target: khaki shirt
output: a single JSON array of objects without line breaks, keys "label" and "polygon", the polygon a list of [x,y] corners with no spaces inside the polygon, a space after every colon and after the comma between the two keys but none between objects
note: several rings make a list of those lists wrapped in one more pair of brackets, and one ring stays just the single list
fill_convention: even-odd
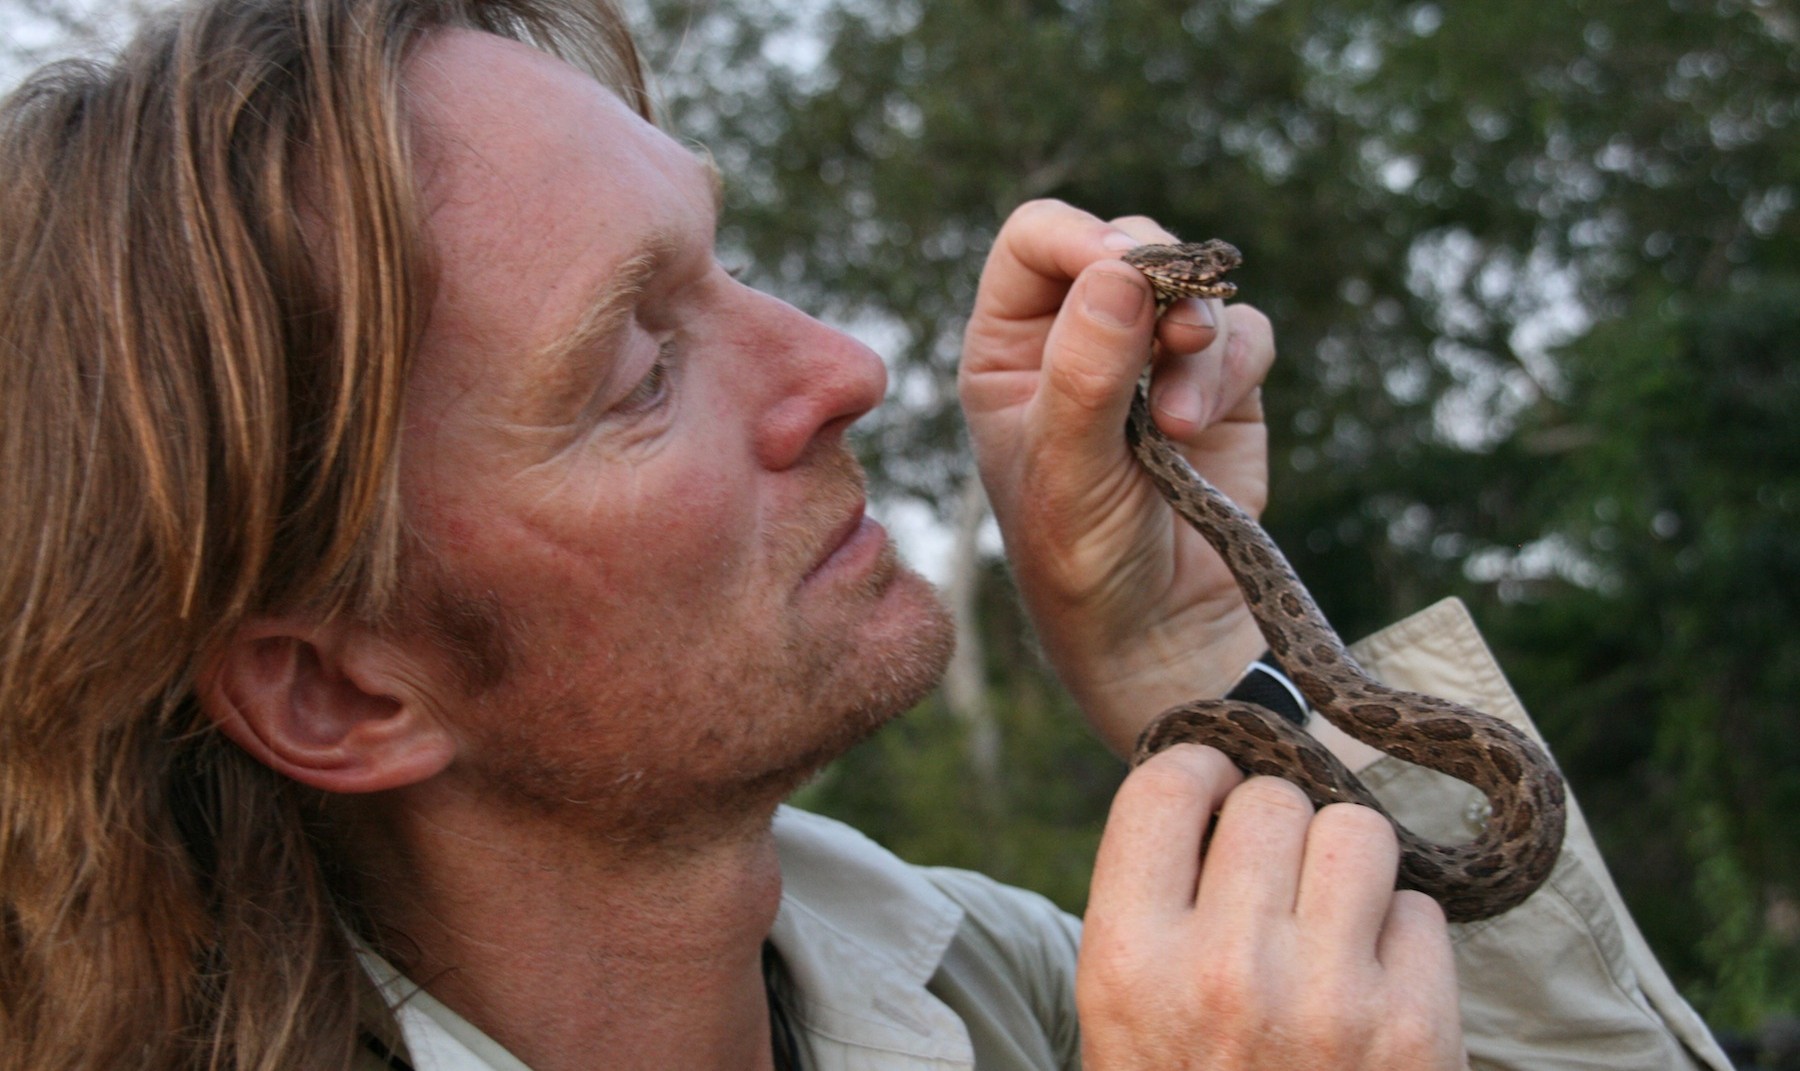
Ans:
[{"label": "khaki shirt", "polygon": [[[796,983],[795,1023],[807,1071],[917,1071],[980,1068],[984,1071],[1042,1071],[1080,1066],[1073,992],[1080,923],[1040,897],[965,871],[910,866],[835,821],[784,807],[774,822],[785,886],[772,937]],[[1706,1027],[1671,985],[1624,909],[1574,801],[1563,853],[1545,888],[1500,918],[1453,927],[1467,1048],[1475,1069],[1731,1069]],[[1461,701],[1536,733],[1460,602],[1449,599],[1358,643],[1354,653],[1372,673],[1392,684]],[[370,1024],[415,1071],[530,1071],[501,1047],[373,956],[366,964],[396,1012],[399,1023]],[[1368,763],[1362,776],[1406,824],[1428,838],[1461,839],[1482,819],[1484,800],[1468,785],[1382,756]],[[369,1051],[358,1069],[397,1066]]]}]

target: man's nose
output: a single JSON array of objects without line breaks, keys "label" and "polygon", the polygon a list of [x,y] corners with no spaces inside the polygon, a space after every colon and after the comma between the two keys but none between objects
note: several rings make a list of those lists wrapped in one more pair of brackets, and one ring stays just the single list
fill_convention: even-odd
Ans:
[{"label": "man's nose", "polygon": [[751,355],[752,366],[769,377],[769,402],[755,431],[755,451],[759,463],[770,470],[781,470],[797,462],[815,441],[840,438],[848,426],[879,403],[886,389],[887,371],[879,356],[855,339],[763,294],[753,300],[767,303],[759,330],[751,341],[758,353]]}]

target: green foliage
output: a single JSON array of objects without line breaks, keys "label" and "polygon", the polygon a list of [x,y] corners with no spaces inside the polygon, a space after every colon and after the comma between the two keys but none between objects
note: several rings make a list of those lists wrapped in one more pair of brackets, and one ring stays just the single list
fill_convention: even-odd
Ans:
[{"label": "green foliage", "polygon": [[[1750,1024],[1771,1010],[1800,1007],[1800,952],[1795,942],[1800,843],[1788,818],[1800,804],[1800,747],[1792,697],[1800,683],[1800,438],[1790,418],[1800,404],[1800,368],[1790,359],[1800,336],[1800,277],[1760,273],[1692,311],[1674,291],[1641,312],[1600,326],[1565,353],[1572,393],[1566,416],[1585,429],[1585,448],[1571,453],[1542,484],[1539,511],[1607,572],[1597,594],[1534,600],[1511,608],[1499,627],[1520,657],[1513,670],[1544,692],[1543,716],[1588,804],[1643,925],[1678,974],[1721,1021]],[[1565,627],[1534,637],[1548,606]],[[1608,791],[1605,807],[1585,787]]]},{"label": "green foliage", "polygon": [[[1353,636],[1448,592],[1470,599],[1566,768],[1636,915],[1679,983],[1718,1024],[1745,1027],[1800,1003],[1800,731],[1800,536],[1800,381],[1800,20],[1778,0],[1550,0],[1472,5],[1364,0],[905,0],[820,0],[800,6],[721,0],[704,14],[660,4],[672,125],[710,146],[731,180],[724,245],[762,286],[877,336],[895,357],[896,398],[863,441],[882,491],[947,503],[968,466],[949,383],[982,254],[1007,211],[1026,197],[1057,196],[1102,214],[1146,213],[1186,237],[1226,236],[1246,250],[1243,292],[1275,321],[1284,352],[1266,391],[1276,452],[1270,526],[1342,629]],[[962,724],[935,701],[829,773],[807,796],[922,860],[976,865],[1079,903],[1086,859],[1117,769],[1081,740],[1076,720],[1025,645],[999,570],[984,589],[990,683],[1007,752],[999,785],[970,776]]]}]

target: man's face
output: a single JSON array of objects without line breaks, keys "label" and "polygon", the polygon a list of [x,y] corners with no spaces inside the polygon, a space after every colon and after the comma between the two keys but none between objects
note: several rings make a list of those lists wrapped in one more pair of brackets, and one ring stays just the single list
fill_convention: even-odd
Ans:
[{"label": "man's face", "polygon": [[573,800],[613,824],[660,830],[677,820],[779,797],[812,769],[918,698],[935,680],[949,651],[949,626],[929,586],[898,563],[882,528],[863,517],[862,474],[842,443],[847,426],[881,399],[886,375],[875,354],[776,300],[740,285],[713,259],[717,183],[708,164],[634,115],[617,97],[574,69],[522,45],[471,32],[443,31],[428,39],[410,62],[406,79],[438,286],[409,393],[401,480],[409,522],[429,564],[411,575],[432,579],[411,603],[433,607],[436,635],[486,633],[493,664],[473,669],[428,657],[422,689],[457,737],[457,758],[444,776],[488,796],[542,808]]}]

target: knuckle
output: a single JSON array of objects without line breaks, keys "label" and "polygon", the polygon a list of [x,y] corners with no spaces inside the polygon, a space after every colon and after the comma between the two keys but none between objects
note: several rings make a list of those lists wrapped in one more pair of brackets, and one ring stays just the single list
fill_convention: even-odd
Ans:
[{"label": "knuckle", "polygon": [[1395,895],[1396,910],[1403,911],[1427,921],[1443,922],[1445,918],[1444,910],[1438,901],[1425,893],[1415,890],[1398,890]]},{"label": "knuckle", "polygon": [[1057,391],[1064,401],[1084,412],[1102,412],[1113,406],[1118,390],[1118,373],[1107,367],[1083,364],[1072,361],[1060,361],[1050,366],[1050,377]]},{"label": "knuckle", "polygon": [[1034,225],[1041,220],[1056,217],[1076,210],[1066,202],[1059,199],[1046,197],[1029,200],[1017,206],[1009,216],[1006,226],[1023,225]]},{"label": "knuckle", "polygon": [[1396,1005],[1385,1009],[1381,1029],[1381,1047],[1388,1066],[1404,1067],[1440,1066],[1446,1058],[1453,1058],[1461,1046],[1460,1032],[1452,1016],[1448,1018],[1423,1000],[1399,1001]]},{"label": "knuckle", "polygon": [[1262,973],[1243,957],[1219,954],[1199,966],[1190,977],[1187,1001],[1200,1021],[1212,1023],[1229,1023],[1260,1029],[1270,1019],[1272,1005],[1262,987]]},{"label": "knuckle", "polygon": [[1336,837],[1373,847],[1397,846],[1397,836],[1390,820],[1372,808],[1353,803],[1335,803],[1322,808],[1314,819],[1314,828],[1323,835]]},{"label": "knuckle", "polygon": [[1429,934],[1448,943],[1448,922],[1442,905],[1428,894],[1414,890],[1396,890],[1390,910],[1397,920],[1414,932]]},{"label": "knuckle", "polygon": [[1262,939],[1250,927],[1240,927],[1227,934],[1221,934],[1209,947],[1209,958],[1200,978],[1208,992],[1232,1003],[1232,1007],[1242,1012],[1244,1003],[1261,999],[1261,986],[1270,974]]},{"label": "knuckle", "polygon": [[1213,748],[1194,744],[1175,744],[1146,759],[1129,774],[1121,790],[1169,801],[1189,802],[1210,795],[1221,783],[1229,783],[1235,772],[1228,759]]},{"label": "knuckle", "polygon": [[1085,1003],[1105,1007],[1122,1000],[1130,1002],[1129,995],[1139,988],[1145,965],[1140,956],[1133,954],[1130,944],[1125,942],[1107,942],[1090,948],[1084,939],[1077,974],[1077,998]]},{"label": "knuckle", "polygon": [[1309,1051],[1331,1054],[1331,1059],[1323,1066],[1337,1066],[1354,1062],[1351,1054],[1368,1050],[1373,1035],[1385,1027],[1388,1012],[1371,998],[1371,989],[1366,979],[1345,976],[1310,987],[1293,1032],[1306,1039]]},{"label": "knuckle", "polygon": [[1299,820],[1309,820],[1314,816],[1312,803],[1297,786],[1281,778],[1262,776],[1248,779],[1233,792],[1232,800],[1241,807],[1252,809],[1268,817],[1287,817]]},{"label": "knuckle", "polygon": [[1190,746],[1177,745],[1153,756],[1130,773],[1121,789],[1121,795],[1129,794],[1134,802],[1140,799],[1146,804],[1187,804],[1202,798],[1211,786],[1204,762],[1185,752],[1196,750]]},{"label": "knuckle", "polygon": [[1150,217],[1140,214],[1131,214],[1113,218],[1109,222],[1114,226],[1129,233],[1137,234],[1148,232],[1154,232],[1160,234],[1167,234],[1158,222]]},{"label": "knuckle", "polygon": [[1268,345],[1273,341],[1273,326],[1268,316],[1255,306],[1244,304],[1231,304],[1228,311],[1234,336],[1242,337],[1247,336],[1247,342],[1252,338],[1261,344]]}]

